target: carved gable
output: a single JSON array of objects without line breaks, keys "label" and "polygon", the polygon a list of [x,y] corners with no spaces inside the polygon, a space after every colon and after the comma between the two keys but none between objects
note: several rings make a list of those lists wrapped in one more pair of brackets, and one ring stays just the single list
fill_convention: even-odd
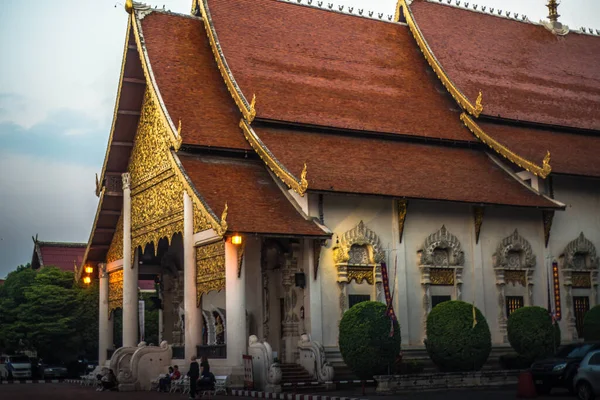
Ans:
[{"label": "carved gable", "polygon": [[440,267],[449,266],[462,266],[464,263],[464,254],[462,250],[461,245],[457,237],[450,233],[443,224],[440,230],[428,236],[423,245],[420,264],[426,266],[436,266]]},{"label": "carved gable", "polygon": [[378,236],[372,231],[366,227],[362,220],[359,224],[354,228],[344,233],[339,241],[334,248],[334,259],[336,263],[363,264],[371,264],[380,263],[385,260],[385,255],[381,247],[380,240]]},{"label": "carved gable", "polygon": [[565,258],[564,267],[565,268],[577,270],[592,270],[598,268],[598,260],[595,247],[592,242],[586,239],[582,231],[579,236],[568,244],[565,249],[563,254]]},{"label": "carved gable", "polygon": [[494,268],[511,269],[525,269],[534,268],[536,263],[536,257],[533,253],[530,243],[520,235],[516,229],[513,233],[500,242],[494,255],[494,260],[493,262]]}]

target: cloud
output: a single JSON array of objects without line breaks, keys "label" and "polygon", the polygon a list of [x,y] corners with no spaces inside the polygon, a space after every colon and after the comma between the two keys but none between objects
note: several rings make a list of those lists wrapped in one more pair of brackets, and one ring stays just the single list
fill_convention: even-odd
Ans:
[{"label": "cloud", "polygon": [[69,162],[46,159],[31,155],[16,155],[0,151],[0,239],[0,277],[4,277],[18,265],[30,262],[33,248],[31,237],[39,234],[39,240],[60,241],[87,242],[97,205],[98,200],[94,193],[95,186],[94,175],[96,168]]},{"label": "cloud", "polygon": [[[27,154],[79,163],[89,166],[101,167],[108,139],[111,120],[105,121],[101,124],[81,111],[68,109],[50,111],[47,118],[28,128],[24,127],[13,122],[0,122],[0,135],[3,145],[3,150],[12,153]],[[4,94],[0,94],[1,99]]]}]

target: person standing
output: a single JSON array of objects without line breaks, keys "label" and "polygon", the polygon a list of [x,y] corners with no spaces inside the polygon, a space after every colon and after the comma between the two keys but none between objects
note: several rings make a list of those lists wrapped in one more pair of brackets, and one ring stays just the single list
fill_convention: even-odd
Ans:
[{"label": "person standing", "polygon": [[191,362],[187,374],[190,380],[190,394],[189,399],[195,399],[196,395],[196,388],[197,382],[199,378],[200,373],[198,361],[197,363],[195,355],[191,357]]}]

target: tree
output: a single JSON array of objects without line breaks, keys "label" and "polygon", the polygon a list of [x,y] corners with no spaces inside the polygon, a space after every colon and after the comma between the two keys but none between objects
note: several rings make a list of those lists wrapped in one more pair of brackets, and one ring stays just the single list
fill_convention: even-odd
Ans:
[{"label": "tree", "polygon": [[390,337],[391,320],[386,314],[386,305],[379,302],[367,301],[356,304],[343,314],[339,327],[339,348],[345,363],[361,379],[368,379],[375,375],[387,373],[388,369],[394,362],[400,351],[401,338],[399,324],[394,322],[394,335]]},{"label": "tree", "polygon": [[[427,335],[425,343],[428,354],[434,363],[444,372],[479,370],[485,363],[491,351],[491,334],[486,320],[480,311],[472,305],[461,301],[446,301],[434,307],[428,316],[426,329]],[[475,319],[472,311],[475,310]]]},{"label": "tree", "polygon": [[508,339],[513,349],[519,354],[531,362],[537,359],[551,355],[560,343],[560,332],[553,324],[548,311],[541,307],[531,306],[520,308],[511,313],[507,323],[507,327]]},{"label": "tree", "polygon": [[585,341],[600,341],[600,305],[596,305],[586,313],[584,317],[583,330],[583,334]]}]

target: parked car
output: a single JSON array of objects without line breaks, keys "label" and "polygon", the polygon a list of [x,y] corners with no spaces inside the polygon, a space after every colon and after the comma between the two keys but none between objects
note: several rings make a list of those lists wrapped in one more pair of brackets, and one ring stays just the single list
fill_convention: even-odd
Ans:
[{"label": "parked car", "polygon": [[552,389],[557,387],[566,388],[574,395],[575,389],[573,385],[575,375],[580,364],[587,354],[595,350],[600,350],[600,343],[578,343],[561,347],[553,357],[533,363],[531,367],[531,371],[538,394],[548,394]]},{"label": "parked car", "polygon": [[580,400],[593,400],[596,396],[600,396],[600,350],[596,350],[588,353],[581,362],[574,380],[574,384],[575,390]]},{"label": "parked car", "polygon": [[56,365],[44,365],[44,369],[43,371],[44,375],[44,379],[54,379],[65,378],[68,376],[68,372],[66,366],[58,364],[54,364]]},{"label": "parked car", "polygon": [[29,357],[25,355],[12,355],[4,357],[4,365],[6,372],[7,370],[8,379],[32,379],[32,366],[31,361]]}]

